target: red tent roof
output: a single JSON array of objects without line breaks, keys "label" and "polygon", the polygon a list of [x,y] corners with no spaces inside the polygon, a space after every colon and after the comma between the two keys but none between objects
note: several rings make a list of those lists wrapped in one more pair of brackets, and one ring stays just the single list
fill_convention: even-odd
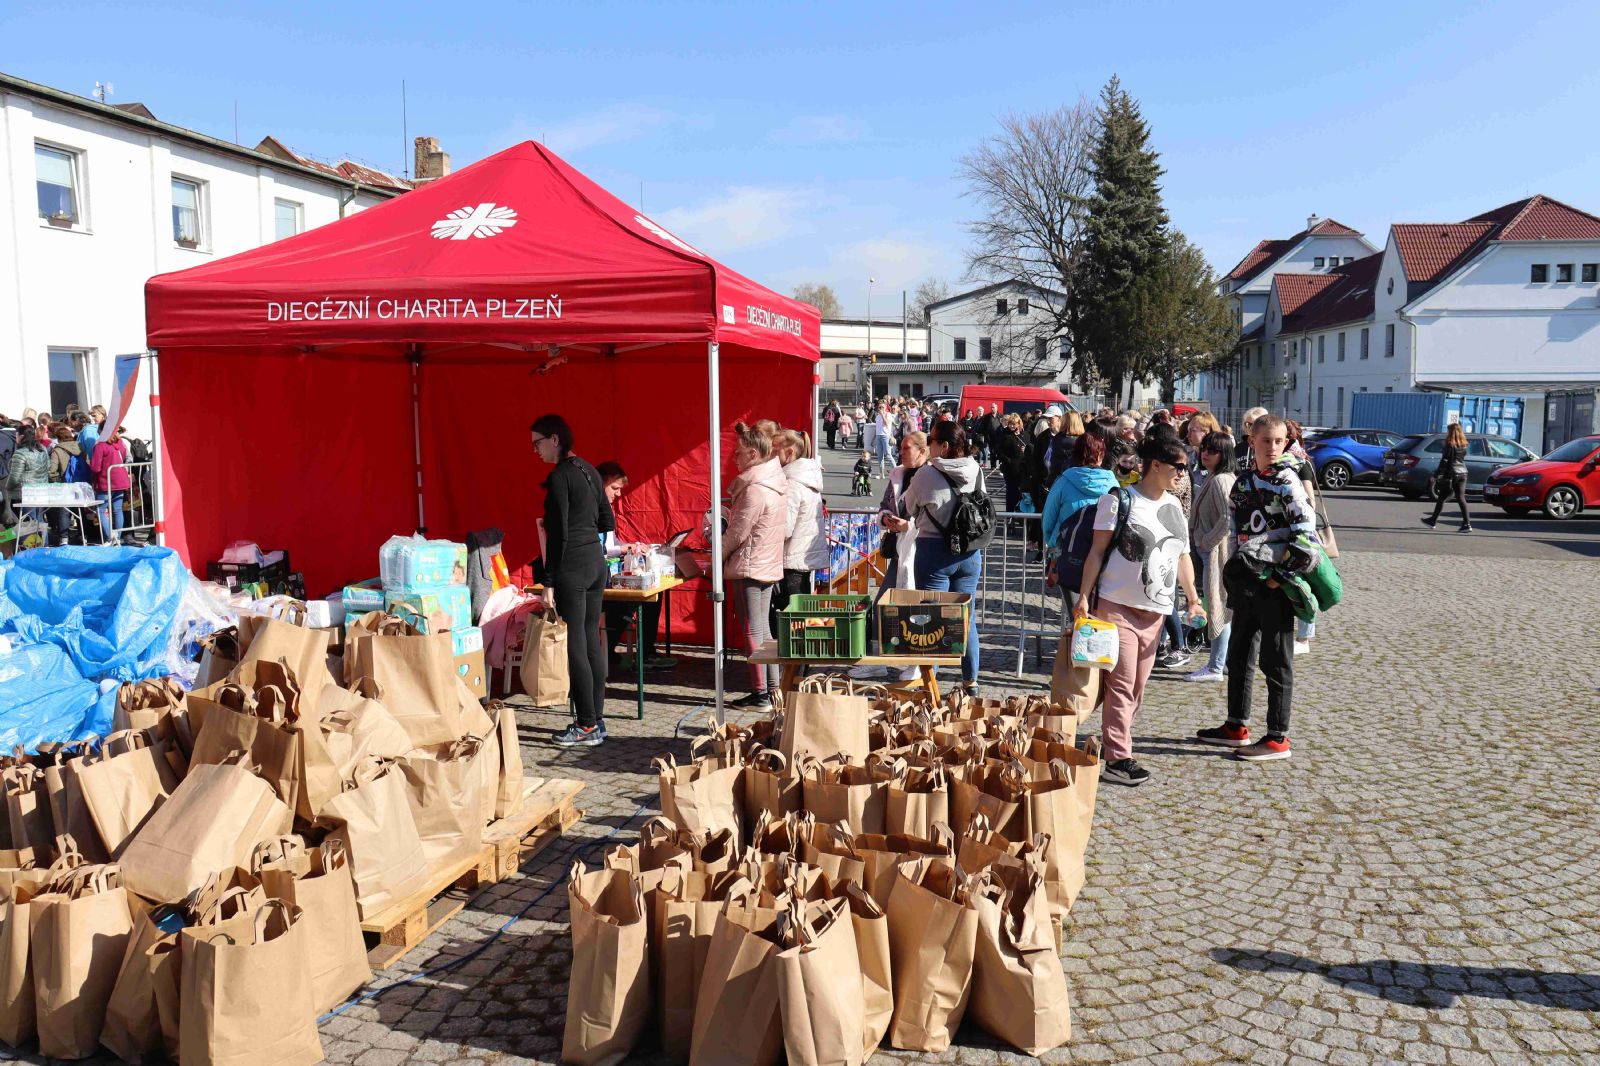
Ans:
[{"label": "red tent roof", "polygon": [[541,145],[527,141],[392,200],[314,230],[189,270],[153,277],[146,285],[148,345],[158,349],[178,346],[251,347],[389,346],[483,344],[517,346],[639,344],[718,341],[818,360],[821,318],[814,307],[770,291],[710,258],[599,187]]}]

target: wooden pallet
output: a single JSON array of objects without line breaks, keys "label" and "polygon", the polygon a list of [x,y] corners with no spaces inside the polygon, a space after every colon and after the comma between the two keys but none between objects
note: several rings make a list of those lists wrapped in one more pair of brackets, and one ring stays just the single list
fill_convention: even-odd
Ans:
[{"label": "wooden pallet", "polygon": [[581,782],[567,779],[540,779],[527,784],[519,810],[486,826],[481,848],[433,872],[427,883],[411,896],[365,918],[360,924],[371,945],[367,955],[373,971],[384,970],[467,906],[479,891],[516,873],[522,863],[555,840],[582,816],[573,803],[584,786]]}]

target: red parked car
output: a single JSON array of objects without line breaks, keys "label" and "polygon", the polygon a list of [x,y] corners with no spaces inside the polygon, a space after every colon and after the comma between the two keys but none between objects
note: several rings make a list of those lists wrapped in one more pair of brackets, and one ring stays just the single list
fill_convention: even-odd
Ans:
[{"label": "red parked car", "polygon": [[1501,507],[1507,514],[1521,515],[1540,508],[1548,517],[1559,520],[1572,517],[1587,507],[1600,507],[1600,435],[1592,435],[1567,442],[1539,460],[1507,466],[1495,471],[1485,482],[1484,502]]}]

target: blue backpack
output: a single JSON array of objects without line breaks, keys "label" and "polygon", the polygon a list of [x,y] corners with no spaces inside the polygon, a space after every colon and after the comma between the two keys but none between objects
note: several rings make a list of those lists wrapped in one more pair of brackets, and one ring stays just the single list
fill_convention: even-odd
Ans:
[{"label": "blue backpack", "polygon": [[[1076,591],[1080,589],[1087,560],[1092,550],[1095,520],[1098,504],[1083,507],[1062,524],[1057,543],[1060,552],[1057,564],[1058,585],[1061,589]],[[1111,539],[1101,560],[1102,574],[1105,562],[1125,531],[1131,509],[1132,500],[1127,487],[1113,489],[1117,502],[1117,522]]]},{"label": "blue backpack", "polygon": [[81,453],[74,455],[70,455],[65,468],[64,481],[68,483],[92,483],[92,472],[89,464]]}]

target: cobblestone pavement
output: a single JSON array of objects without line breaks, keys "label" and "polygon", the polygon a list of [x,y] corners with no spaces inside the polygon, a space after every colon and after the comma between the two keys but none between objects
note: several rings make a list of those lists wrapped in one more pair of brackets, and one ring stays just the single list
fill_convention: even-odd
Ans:
[{"label": "cobblestone pavement", "polygon": [[[1313,655],[1299,658],[1292,762],[1241,765],[1184,738],[1220,719],[1222,687],[1153,679],[1136,731],[1138,752],[1155,777],[1138,791],[1104,783],[1089,854],[1089,881],[1068,923],[1066,960],[1073,985],[1074,1040],[1046,1061],[1082,1063],[1491,1063],[1600,1061],[1600,783],[1600,650],[1591,616],[1600,598],[1600,573],[1593,564],[1346,553],[1346,602],[1322,622]],[[519,714],[530,771],[585,779],[585,821],[517,878],[492,888],[374,986],[454,963],[453,969],[404,984],[322,1023],[328,1059],[371,1066],[416,1062],[559,1062],[569,945],[563,880],[573,849],[623,827],[615,839],[630,842],[656,793],[649,757],[668,749],[676,720],[701,702],[700,689],[655,686],[646,720],[611,719],[612,739],[601,749],[559,753],[546,744],[563,717],[529,708]],[[878,1061],[981,1063],[1024,1060],[968,1026],[945,1056],[881,1051]],[[676,680],[705,686],[708,662],[688,659]],[[632,711],[616,686],[611,713]]]}]

